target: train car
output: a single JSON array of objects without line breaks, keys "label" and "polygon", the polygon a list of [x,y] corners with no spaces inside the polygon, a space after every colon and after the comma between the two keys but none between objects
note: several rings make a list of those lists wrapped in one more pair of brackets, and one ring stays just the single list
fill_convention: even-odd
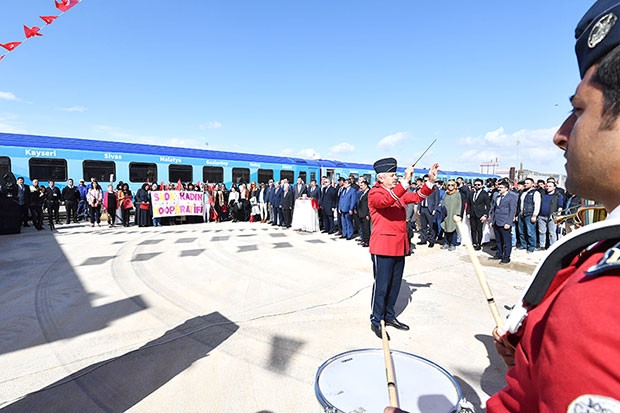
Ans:
[{"label": "train car", "polygon": [[[0,133],[0,177],[11,170],[16,176],[23,176],[28,184],[36,177],[42,184],[53,179],[60,188],[71,178],[77,183],[81,178],[89,181],[93,177],[101,183],[127,182],[134,190],[145,182],[197,182],[222,183],[229,187],[234,183],[248,182],[267,183],[270,179],[279,180],[285,179],[294,184],[299,176],[306,182],[316,179],[320,186],[320,177],[325,176],[335,181],[340,177],[365,177],[372,185],[377,177],[371,164],[344,162],[333,160],[312,160],[290,157],[195,149],[95,140]],[[472,172],[440,171],[439,178],[443,181],[461,176],[467,181],[478,178],[498,177],[497,175],[477,174]],[[414,177],[422,177],[429,169],[415,168]],[[400,167],[397,172],[402,175],[406,168]]]},{"label": "train car", "polygon": [[53,179],[60,188],[71,178],[76,182],[82,178],[88,181],[93,177],[101,183],[124,181],[135,189],[145,182],[197,182],[222,183],[230,187],[231,183],[267,182],[271,179],[280,180],[286,178],[293,184],[299,176],[306,182],[312,179],[320,179],[320,165],[317,161],[298,158],[160,146],[107,141],[0,133],[0,176],[9,171],[24,178],[29,183],[36,178],[43,184]]}]

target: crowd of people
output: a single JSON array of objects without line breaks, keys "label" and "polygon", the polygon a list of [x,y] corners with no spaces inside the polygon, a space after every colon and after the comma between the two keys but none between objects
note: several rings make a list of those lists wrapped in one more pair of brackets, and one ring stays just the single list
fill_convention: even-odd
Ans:
[{"label": "crowd of people", "polygon": [[[35,178],[30,186],[24,184],[24,177],[17,178],[18,194],[22,226],[27,227],[30,223],[41,231],[45,212],[50,230],[61,224],[60,207],[64,206],[64,224],[86,222],[99,227],[103,216],[109,227],[134,225],[142,227],[204,222],[260,222],[291,229],[296,199],[304,198],[315,199],[320,231],[348,240],[355,240],[364,247],[368,247],[372,229],[368,200],[370,184],[366,178],[351,175],[333,181],[324,175],[320,187],[314,179],[308,185],[299,177],[294,185],[289,180],[232,184],[229,189],[225,184],[191,183],[144,183],[134,194],[127,183],[109,184],[104,188],[94,178],[87,184],[82,178],[76,187],[72,178],[61,191],[51,180],[46,187]],[[504,183],[517,201],[513,212],[509,212],[511,224],[508,230],[511,246],[531,252],[548,248],[561,236],[561,230],[552,218],[568,207],[581,205],[581,199],[570,195],[556,186],[554,178],[535,181],[529,178],[514,184],[506,180],[489,179],[485,182],[479,179],[470,183],[458,178],[447,182],[437,181],[433,184],[436,191],[421,202],[407,205],[406,219],[411,247],[416,248],[412,238],[416,232],[420,236],[417,245],[426,245],[431,248],[436,244],[441,244],[441,248],[452,251],[462,242],[453,217],[458,216],[469,222],[474,248],[480,250],[483,242],[483,234],[488,233],[496,218],[506,214],[507,203],[501,193]],[[151,199],[151,192],[162,190],[200,191],[204,193],[204,212],[202,216],[154,217]],[[425,176],[414,179],[408,191],[414,192],[420,189],[429,179]],[[506,231],[495,225],[492,231],[498,244],[506,238]],[[509,254],[501,256],[495,256],[505,262],[509,260]]]}]

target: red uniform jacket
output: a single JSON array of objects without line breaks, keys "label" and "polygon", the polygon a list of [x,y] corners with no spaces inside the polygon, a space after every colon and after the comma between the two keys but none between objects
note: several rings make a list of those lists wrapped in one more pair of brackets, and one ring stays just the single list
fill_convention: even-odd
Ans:
[{"label": "red uniform jacket", "polygon": [[[620,329],[617,324],[620,319],[620,261],[614,251],[598,246],[574,258],[569,266],[557,272],[542,302],[530,311],[521,329],[522,335],[515,353],[516,365],[507,372],[507,386],[487,401],[487,413],[506,412],[566,412],[570,403],[583,394],[606,396],[620,400]],[[587,275],[586,271],[600,263],[606,253],[607,262],[616,261],[602,275]],[[616,245],[617,254],[620,254],[620,245]]]},{"label": "red uniform jacket", "polygon": [[409,241],[407,233],[406,212],[405,204],[420,202],[434,191],[425,184],[421,189],[415,192],[408,192],[399,182],[393,190],[389,190],[377,182],[369,192],[368,201],[372,225],[369,250],[371,254],[389,256],[404,256],[409,254],[410,250]]}]

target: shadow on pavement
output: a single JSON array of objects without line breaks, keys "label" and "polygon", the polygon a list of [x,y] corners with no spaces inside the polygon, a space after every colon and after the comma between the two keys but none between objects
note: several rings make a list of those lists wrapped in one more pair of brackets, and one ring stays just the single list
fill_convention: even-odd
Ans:
[{"label": "shadow on pavement", "polygon": [[215,312],[207,315],[193,318],[167,332],[162,336],[129,353],[91,365],[54,383],[47,387],[27,395],[22,399],[2,409],[3,412],[53,411],[58,412],[80,411],[87,412],[105,411],[110,412],[120,412],[129,409],[165,384],[233,335],[239,327],[219,313]]},{"label": "shadow on pavement", "polygon": [[404,312],[409,303],[411,303],[413,294],[417,291],[418,288],[430,288],[433,283],[425,283],[421,284],[417,283],[410,283],[403,279],[401,283],[401,287],[399,293],[395,306],[395,312],[397,317]]}]

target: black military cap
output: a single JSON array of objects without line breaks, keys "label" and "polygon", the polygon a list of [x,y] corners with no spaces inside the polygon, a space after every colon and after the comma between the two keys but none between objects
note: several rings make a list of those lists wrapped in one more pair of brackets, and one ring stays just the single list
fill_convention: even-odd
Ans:
[{"label": "black military cap", "polygon": [[372,165],[376,173],[391,173],[397,171],[397,163],[396,159],[392,158],[384,158],[377,161]]},{"label": "black military cap", "polygon": [[620,43],[620,24],[616,24],[620,13],[620,0],[598,0],[584,15],[575,30],[575,36],[577,40],[575,48],[582,79],[589,67],[596,63],[616,46]]}]

